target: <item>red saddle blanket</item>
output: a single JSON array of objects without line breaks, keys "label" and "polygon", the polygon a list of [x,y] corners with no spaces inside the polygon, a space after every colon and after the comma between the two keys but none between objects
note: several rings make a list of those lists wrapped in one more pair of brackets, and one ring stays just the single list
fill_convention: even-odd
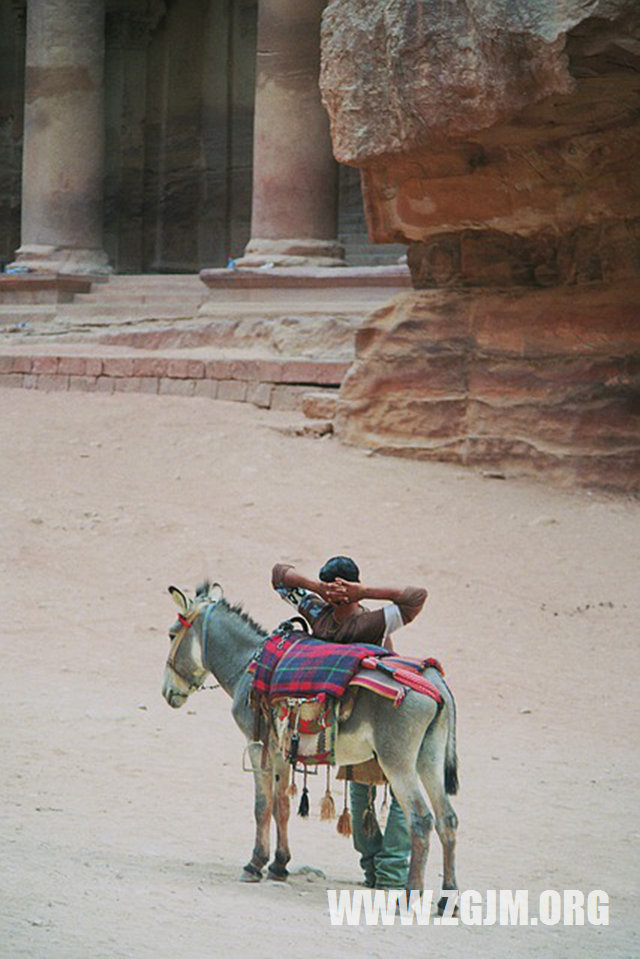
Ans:
[{"label": "red saddle blanket", "polygon": [[438,689],[418,674],[429,664],[441,669],[435,660],[398,656],[378,646],[367,644],[336,644],[310,638],[302,630],[273,633],[267,640],[253,667],[254,676],[252,689],[259,694],[266,694],[269,699],[322,697],[331,696],[339,698],[344,694],[352,679],[362,666],[373,669],[380,668],[400,682],[404,682],[440,702],[441,698]]}]

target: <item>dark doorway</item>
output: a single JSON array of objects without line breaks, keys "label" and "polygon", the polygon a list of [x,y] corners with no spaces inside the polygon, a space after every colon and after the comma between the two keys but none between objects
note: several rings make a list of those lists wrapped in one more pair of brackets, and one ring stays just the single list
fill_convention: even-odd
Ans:
[{"label": "dark doorway", "polygon": [[194,272],[206,266],[224,265],[228,257],[240,255],[249,238],[251,206],[251,170],[257,12],[257,0],[174,0],[159,17],[136,17],[130,9],[110,12],[107,23],[106,85],[107,99],[107,145],[105,195],[105,247],[117,272]]}]

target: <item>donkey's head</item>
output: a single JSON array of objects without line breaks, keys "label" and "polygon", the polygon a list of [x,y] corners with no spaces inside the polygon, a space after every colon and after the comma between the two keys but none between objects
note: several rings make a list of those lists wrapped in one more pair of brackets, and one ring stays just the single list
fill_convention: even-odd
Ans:
[{"label": "donkey's head", "polygon": [[205,681],[207,670],[204,663],[202,637],[202,611],[221,598],[222,592],[218,584],[211,585],[207,582],[197,587],[195,599],[189,598],[183,591],[174,586],[169,587],[169,593],[179,609],[178,618],[169,630],[171,646],[165,667],[162,690],[163,696],[172,708],[178,708],[184,704],[192,692],[198,690]]}]

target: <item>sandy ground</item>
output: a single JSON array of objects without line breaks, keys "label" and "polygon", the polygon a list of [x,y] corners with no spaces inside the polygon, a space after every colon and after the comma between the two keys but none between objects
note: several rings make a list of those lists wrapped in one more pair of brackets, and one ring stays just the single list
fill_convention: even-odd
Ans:
[{"label": "sandy ground", "polygon": [[[2,749],[0,956],[15,959],[99,959],[188,957],[423,957],[435,949],[440,957],[629,957],[637,955],[637,692],[640,508],[634,501],[553,490],[529,481],[493,480],[457,468],[367,456],[334,441],[294,438],[272,429],[287,418],[246,406],[172,397],[73,395],[0,390],[1,481],[2,685],[0,733]],[[331,927],[325,890],[357,887],[361,873],[351,844],[318,818],[320,785],[312,791],[312,818],[292,821],[293,866],[309,863],[324,870],[327,878],[245,886],[235,881],[252,848],[252,781],[241,769],[242,742],[222,691],[200,693],[180,712],[171,711],[159,694],[173,608],[165,589],[171,582],[190,589],[207,573],[266,626],[282,620],[285,608],[268,586],[272,562],[287,559],[313,572],[329,554],[354,554],[369,584],[425,584],[431,592],[426,610],[396,643],[405,652],[433,654],[443,660],[458,703],[460,768],[458,874],[463,889],[526,888],[534,900],[542,889],[604,889],[612,899],[610,926],[466,927]],[[438,889],[441,851],[434,839],[426,886]]]}]

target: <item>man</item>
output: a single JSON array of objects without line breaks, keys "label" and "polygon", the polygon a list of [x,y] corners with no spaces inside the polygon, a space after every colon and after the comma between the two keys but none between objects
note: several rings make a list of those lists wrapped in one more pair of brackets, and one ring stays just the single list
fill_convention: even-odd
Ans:
[{"label": "man", "polygon": [[[294,606],[310,625],[314,638],[339,643],[371,643],[393,649],[391,636],[397,629],[413,620],[422,611],[428,592],[422,588],[367,587],[360,582],[360,572],[355,562],[349,557],[337,556],[328,560],[321,569],[316,580],[305,577],[289,565],[275,564],[272,574],[272,584],[281,597]],[[351,768],[350,796],[353,815],[353,839],[365,876],[365,885],[378,888],[407,888],[410,851],[410,837],[402,809],[393,795],[384,834],[377,827],[373,836],[366,836],[363,827],[363,815],[368,804],[370,787],[375,800],[375,784],[384,781],[377,761],[373,759]],[[371,612],[360,605],[362,599],[387,600],[389,604]]]}]

